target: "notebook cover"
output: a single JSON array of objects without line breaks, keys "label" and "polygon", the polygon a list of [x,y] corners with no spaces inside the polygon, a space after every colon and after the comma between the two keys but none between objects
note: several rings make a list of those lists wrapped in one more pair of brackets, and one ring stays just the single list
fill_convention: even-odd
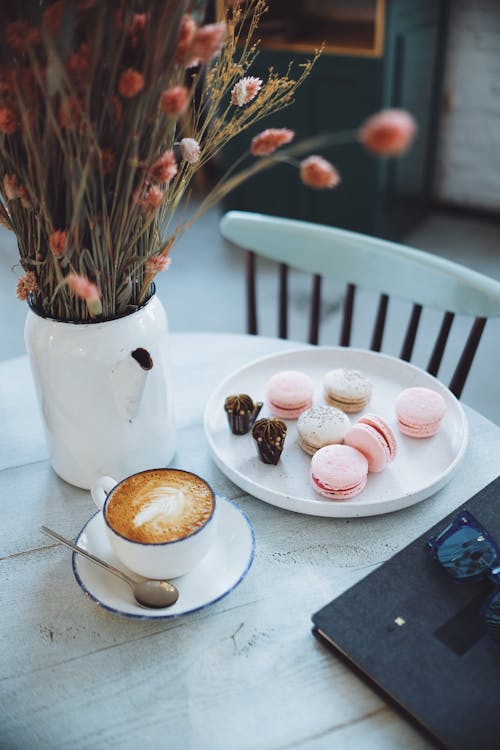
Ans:
[{"label": "notebook cover", "polygon": [[467,508],[500,544],[500,476],[481,491],[365,578],[313,615],[314,634],[345,658],[353,668],[429,733],[444,747],[463,750],[489,750],[500,745],[500,649],[486,635],[480,612],[481,606],[493,589],[489,581],[455,584],[426,550],[425,545],[430,536],[437,534],[458,514]]}]

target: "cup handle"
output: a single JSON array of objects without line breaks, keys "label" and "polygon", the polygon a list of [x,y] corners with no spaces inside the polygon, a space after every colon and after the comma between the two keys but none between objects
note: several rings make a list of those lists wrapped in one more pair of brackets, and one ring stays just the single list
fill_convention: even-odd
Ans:
[{"label": "cup handle", "polygon": [[108,494],[117,484],[116,480],[109,476],[102,476],[95,482],[90,491],[93,499],[98,508],[102,510]]}]

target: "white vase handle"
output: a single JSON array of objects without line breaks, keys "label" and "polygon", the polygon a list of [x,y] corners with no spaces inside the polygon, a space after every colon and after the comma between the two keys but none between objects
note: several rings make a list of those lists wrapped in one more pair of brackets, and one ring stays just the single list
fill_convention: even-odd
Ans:
[{"label": "white vase handle", "polygon": [[92,486],[90,491],[93,499],[98,508],[102,510],[108,494],[117,484],[116,480],[109,476],[101,476]]}]

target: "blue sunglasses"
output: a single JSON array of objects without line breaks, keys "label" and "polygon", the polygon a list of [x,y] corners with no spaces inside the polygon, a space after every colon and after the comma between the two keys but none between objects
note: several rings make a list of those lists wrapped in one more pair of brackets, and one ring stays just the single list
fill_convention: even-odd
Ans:
[{"label": "blue sunglasses", "polygon": [[458,516],[436,537],[431,537],[427,543],[427,547],[433,556],[456,583],[467,581],[490,579],[495,585],[497,589],[481,608],[481,613],[485,620],[488,632],[493,639],[500,644],[500,549],[490,535],[470,512],[465,511]]}]

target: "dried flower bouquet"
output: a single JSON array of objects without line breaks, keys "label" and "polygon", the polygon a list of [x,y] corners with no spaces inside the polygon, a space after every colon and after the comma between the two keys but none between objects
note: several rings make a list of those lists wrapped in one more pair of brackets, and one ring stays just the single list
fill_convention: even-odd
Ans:
[{"label": "dried flower bouquet", "polygon": [[287,128],[268,129],[253,138],[250,147],[214,187],[189,219],[174,226],[180,204],[197,170],[214,157],[229,140],[263,118],[289,105],[318,55],[301,67],[297,77],[270,72],[265,82],[248,74],[258,52],[252,40],[260,18],[266,10],[265,0],[250,0],[233,5],[226,22],[200,25],[195,0],[135,0],[44,0],[20,5],[12,0],[1,5],[0,114],[0,223],[16,233],[24,276],[19,280],[17,294],[23,300],[31,293],[39,313],[64,321],[107,320],[136,309],[149,295],[153,278],[170,264],[169,253],[176,239],[203,212],[248,177],[280,160],[299,166],[301,181],[314,188],[334,188],[341,179],[333,166],[315,154],[298,163],[295,157],[316,146],[357,139],[379,154],[400,154],[407,148],[416,129],[408,113],[395,111],[377,115],[358,131],[314,138],[277,152],[292,141],[295,133]]},{"label": "dried flower bouquet", "polygon": [[[0,77],[0,221],[17,235],[21,265],[26,273],[18,285],[18,296],[25,297],[32,290],[41,313],[63,320],[109,319],[139,305],[148,295],[152,278],[168,264],[168,252],[181,228],[171,229],[172,218],[196,171],[212,158],[234,135],[291,102],[297,87],[307,75],[312,62],[301,70],[297,80],[271,72],[266,82],[245,75],[258,52],[250,41],[266,4],[261,0],[234,7],[226,23],[198,25],[192,1],[123,2],[83,0],[28,3],[4,2],[0,11],[3,31]],[[241,37],[244,19],[247,37]]]}]

